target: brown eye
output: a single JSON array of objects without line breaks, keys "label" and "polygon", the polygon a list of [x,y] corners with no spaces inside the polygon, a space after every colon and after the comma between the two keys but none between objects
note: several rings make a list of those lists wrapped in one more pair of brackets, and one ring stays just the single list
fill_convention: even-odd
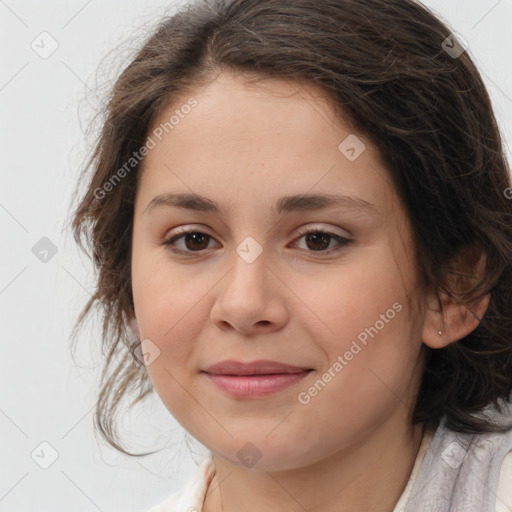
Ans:
[{"label": "brown eye", "polygon": [[[203,233],[197,232],[192,232],[184,235],[185,246],[189,249],[194,250],[202,250],[206,248],[208,244],[209,235]],[[206,245],[205,243],[206,240]]]},{"label": "brown eye", "polygon": [[[297,240],[304,238],[306,247],[305,250],[312,252],[328,253],[338,251],[351,244],[353,240],[348,239],[334,233],[324,231],[317,229],[310,229],[302,232]],[[333,248],[329,248],[329,246],[333,240],[337,242],[337,246]]]},{"label": "brown eye", "polygon": [[332,237],[328,234],[319,232],[312,232],[305,235],[306,245],[313,250],[322,250],[328,247]]},{"label": "brown eye", "polygon": [[[328,253],[339,251],[351,244],[353,240],[348,239],[334,233],[324,231],[317,229],[310,229],[302,232],[300,237],[297,240],[304,238],[306,246],[304,250],[309,252]],[[184,255],[196,253],[200,253],[208,248],[208,244],[214,238],[204,232],[189,230],[191,231],[183,230],[178,234],[173,236],[169,239],[162,242],[169,250],[177,254]],[[338,244],[333,247],[329,247],[334,240]],[[181,242],[181,247],[177,247],[177,242]]]},{"label": "brown eye", "polygon": [[[199,252],[208,248],[208,241],[213,238],[205,233],[197,231],[183,231],[179,234],[174,236],[169,239],[164,241],[162,245],[168,246],[169,250],[176,253]],[[184,248],[176,248],[174,246],[177,241],[183,241]]]}]

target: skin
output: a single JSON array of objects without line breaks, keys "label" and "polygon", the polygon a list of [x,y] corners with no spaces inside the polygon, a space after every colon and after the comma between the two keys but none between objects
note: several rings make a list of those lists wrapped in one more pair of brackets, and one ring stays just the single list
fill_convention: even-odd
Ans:
[{"label": "skin", "polygon": [[[141,340],[149,339],[160,352],[147,368],[151,381],[166,407],[182,426],[213,453],[216,471],[204,505],[204,512],[265,511],[392,511],[408,480],[421,442],[422,426],[411,427],[409,419],[422,373],[422,343],[437,349],[468,334],[479,322],[454,300],[444,296],[445,311],[442,315],[433,294],[419,289],[411,227],[402,204],[375,147],[361,134],[357,134],[366,149],[352,162],[337,147],[352,131],[348,123],[336,119],[326,99],[313,85],[270,80],[256,86],[247,84],[241,75],[221,74],[216,80],[163,108],[152,127],[166,121],[191,95],[199,102],[146,156],[136,195],[132,252],[132,286],[135,309],[133,325]],[[216,388],[200,370],[226,359],[244,360],[269,359],[315,369],[300,382],[273,395],[256,399],[234,399]],[[342,207],[276,215],[270,207],[282,196],[303,193],[335,193],[359,197],[375,206],[372,214]],[[309,389],[351,345],[365,328],[372,326],[397,302],[403,308],[379,331],[307,405],[299,402],[298,394]],[[164,207],[143,213],[152,198],[165,192],[196,193],[231,208],[220,214]],[[297,232],[302,226],[352,239],[348,246],[340,246],[332,236],[322,249]],[[162,243],[179,232],[179,226],[210,235],[198,243],[184,237],[173,244],[187,253],[179,257]],[[250,235],[264,250],[251,264],[238,255],[235,249]],[[262,456],[253,467],[245,466],[236,453],[250,441]],[[474,305],[481,317],[488,304],[487,297]],[[484,260],[479,259],[476,270],[483,268]]]}]

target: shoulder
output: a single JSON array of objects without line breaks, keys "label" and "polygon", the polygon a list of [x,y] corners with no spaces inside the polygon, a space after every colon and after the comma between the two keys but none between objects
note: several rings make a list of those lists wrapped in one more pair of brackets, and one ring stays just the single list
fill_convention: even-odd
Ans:
[{"label": "shoulder", "polygon": [[506,505],[504,510],[511,510],[512,494],[511,482],[512,442],[512,411],[510,403],[503,403],[503,409],[500,413],[488,409],[485,413],[494,423],[509,428],[504,432],[489,432],[478,434],[472,434],[456,432],[446,427],[444,419],[433,437],[418,474],[412,494],[414,498],[406,512],[412,512],[418,510],[443,510],[455,505],[455,509],[470,512],[498,512],[500,504]]},{"label": "shoulder", "polygon": [[499,483],[497,491],[496,507],[495,512],[510,512],[512,509],[512,447],[505,457],[502,464],[499,477]]},{"label": "shoulder", "polygon": [[201,512],[207,489],[215,473],[215,468],[211,452],[202,462],[198,467],[182,489],[171,494],[164,500],[146,511],[147,512]]}]

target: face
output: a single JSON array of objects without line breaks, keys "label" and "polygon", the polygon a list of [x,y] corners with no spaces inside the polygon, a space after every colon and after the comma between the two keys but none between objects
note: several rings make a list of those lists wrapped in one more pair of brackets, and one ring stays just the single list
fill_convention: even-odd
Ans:
[{"label": "face", "polygon": [[[132,287],[138,331],[150,354],[147,369],[155,389],[170,412],[185,429],[211,451],[238,466],[249,451],[259,457],[258,467],[268,471],[306,466],[361,441],[386,422],[404,423],[418,384],[422,321],[421,299],[418,295],[412,236],[407,217],[375,147],[363,135],[357,134],[335,116],[315,86],[272,80],[258,86],[246,84],[240,76],[220,75],[215,81],[162,111],[149,132],[161,134],[145,159],[135,202],[132,255]],[[266,381],[286,386],[267,389],[267,394],[248,394],[247,389],[258,389],[255,377],[225,377],[224,382],[245,382],[246,390],[235,395],[216,385],[221,379],[204,372],[209,366],[228,360],[247,362],[271,360],[309,370],[291,377],[282,375]],[[218,211],[168,199],[152,202],[157,196],[169,194],[191,194],[218,206]],[[342,196],[328,205],[322,200],[282,201],[286,196]],[[171,129],[152,132],[179,110],[183,113]],[[195,99],[194,108],[182,108],[191,96]]]}]

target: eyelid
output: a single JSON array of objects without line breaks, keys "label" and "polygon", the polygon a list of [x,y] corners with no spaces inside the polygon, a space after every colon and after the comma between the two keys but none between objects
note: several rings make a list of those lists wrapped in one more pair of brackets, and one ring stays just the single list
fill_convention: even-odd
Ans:
[{"label": "eyelid", "polygon": [[186,235],[192,233],[200,233],[205,235],[212,240],[216,240],[214,236],[208,233],[208,230],[201,225],[190,224],[185,227],[181,226],[177,228],[175,232],[171,235],[165,236],[163,241],[161,243],[165,248],[178,255],[189,256],[194,256],[192,255],[201,256],[206,250],[206,249],[199,251],[188,251],[176,248],[173,244],[177,241],[181,239]]},{"label": "eyelid", "polygon": [[[323,233],[339,236],[343,238],[346,238],[354,236],[347,230],[343,230],[346,234],[342,234],[331,231],[332,228],[320,224],[314,223],[310,223],[296,228],[298,236],[314,231],[325,232]],[[181,226],[175,229],[179,231],[177,231],[171,236],[165,238],[169,239],[181,234],[187,234],[193,232],[200,232],[206,234],[212,238],[216,238],[214,236],[208,233],[208,229],[202,225],[190,224],[185,227]]]},{"label": "eyelid", "polygon": [[342,230],[345,232],[341,234],[334,231],[336,229],[341,229],[339,228],[331,228],[321,224],[314,223],[310,223],[305,225],[298,228],[298,232],[299,236],[314,231],[325,232],[325,233],[337,236],[344,238],[348,238],[354,236],[347,230]]},{"label": "eyelid", "polygon": [[[352,235],[345,230],[349,237],[337,233],[330,228],[315,223],[302,226],[298,228],[297,236],[293,239],[292,243],[295,243],[307,234],[320,232],[334,238],[338,243],[335,247],[330,249],[317,251],[302,249],[304,251],[310,253],[315,253],[327,255],[338,252],[354,242]],[[193,251],[178,249],[172,245],[178,240],[183,239],[183,236],[192,233],[200,233],[206,235],[210,239],[216,241],[215,237],[207,232],[209,231],[201,226],[191,224],[186,227],[180,226],[175,233],[165,239],[162,243],[169,250],[174,253],[179,255],[190,256],[194,255],[201,256],[208,249],[204,249],[197,251]]]}]

